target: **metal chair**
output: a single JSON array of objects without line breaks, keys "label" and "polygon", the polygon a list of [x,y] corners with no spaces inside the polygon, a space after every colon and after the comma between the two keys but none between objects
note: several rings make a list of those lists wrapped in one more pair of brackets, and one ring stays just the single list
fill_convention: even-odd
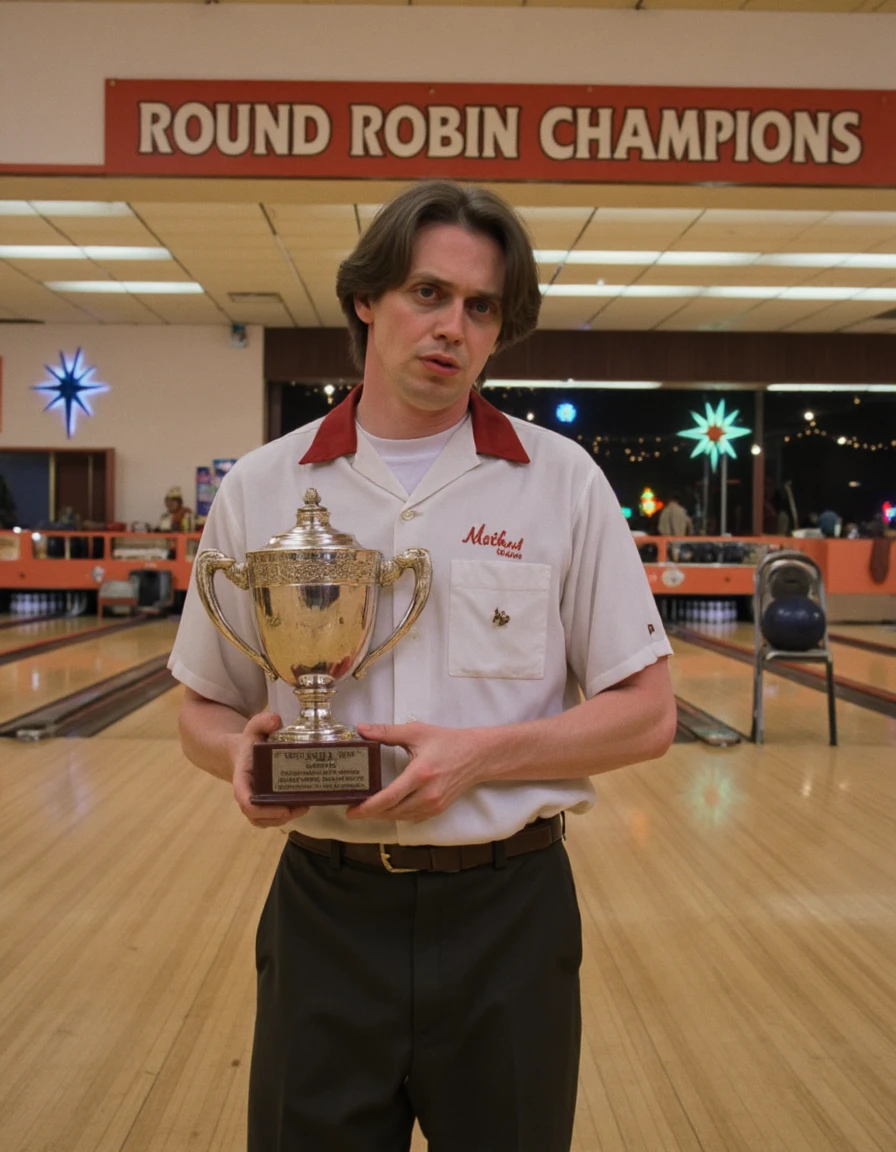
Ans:
[{"label": "metal chair", "polygon": [[[835,694],[833,675],[833,658],[828,644],[826,604],[822,574],[819,565],[807,555],[794,549],[768,553],[756,568],[754,591],[754,622],[755,656],[751,739],[758,744],[763,743],[764,731],[763,702],[763,675],[766,665],[775,660],[794,662],[823,662],[826,667],[826,682],[828,703],[829,745],[837,745]],[[809,650],[793,651],[773,647],[762,633],[762,621],[765,611],[773,601],[795,596],[806,596],[816,602],[825,614],[825,633],[819,645]]]}]

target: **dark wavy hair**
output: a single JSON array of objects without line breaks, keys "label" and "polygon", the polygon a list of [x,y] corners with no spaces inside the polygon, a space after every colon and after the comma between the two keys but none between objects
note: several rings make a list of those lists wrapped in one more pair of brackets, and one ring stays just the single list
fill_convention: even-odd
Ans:
[{"label": "dark wavy hair", "polygon": [[491,237],[503,251],[505,271],[501,305],[501,327],[495,351],[502,351],[527,336],[536,326],[541,303],[537,267],[533,257],[531,241],[519,216],[503,199],[488,190],[474,186],[463,186],[451,181],[422,181],[394,197],[381,208],[349,257],[340,266],[336,283],[337,294],[348,323],[352,360],[363,373],[367,345],[368,327],[355,312],[355,297],[373,301],[405,282],[410,269],[416,235],[422,227],[435,223],[456,225]]}]

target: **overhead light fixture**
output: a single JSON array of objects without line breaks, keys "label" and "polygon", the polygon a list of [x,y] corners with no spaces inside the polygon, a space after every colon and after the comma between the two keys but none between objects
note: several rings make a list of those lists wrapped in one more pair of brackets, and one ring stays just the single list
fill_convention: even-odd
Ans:
[{"label": "overhead light fixture", "polygon": [[51,260],[86,259],[85,253],[79,248],[71,245],[0,245],[0,259],[36,259]]},{"label": "overhead light fixture", "polygon": [[830,253],[788,252],[778,253],[683,250],[573,250],[535,250],[534,255],[537,263],[544,265],[568,264],[573,265],[637,265],[729,267],[751,265],[800,268],[828,268],[883,269],[896,268],[896,253],[860,253],[840,252]]},{"label": "overhead light fixture", "polygon": [[158,281],[140,282],[129,282],[110,280],[89,280],[85,281],[66,281],[44,282],[44,286],[54,291],[68,293],[135,294],[205,294],[201,284],[189,281],[173,282]]},{"label": "overhead light fixture", "polygon": [[620,297],[625,299],[682,297],[703,298],[810,301],[848,301],[858,303],[877,301],[896,301],[896,288],[868,288],[821,286],[685,285],[636,284],[632,285],[589,284],[561,284],[539,285],[544,297]]},{"label": "overhead light fixture", "polygon": [[118,260],[165,261],[173,259],[169,250],[163,247],[135,246],[119,246],[86,245],[81,248],[89,258],[97,260]]},{"label": "overhead light fixture", "polygon": [[107,260],[144,260],[155,261],[172,259],[170,251],[160,247],[108,246],[39,245],[0,245],[0,258],[14,260],[80,260],[84,259]]},{"label": "overhead light fixture", "polygon": [[775,383],[767,385],[766,391],[771,392],[870,392],[883,393],[896,392],[896,384],[837,384],[822,383],[816,384],[794,383]]},{"label": "overhead light fixture", "polygon": [[643,297],[672,297],[701,295],[705,290],[699,287],[683,286],[654,285],[574,284],[539,285],[542,294],[547,297]]},{"label": "overhead light fixture", "polygon": [[31,206],[39,215],[62,217],[111,217],[132,216],[133,212],[128,204],[124,202],[62,201],[30,201]]},{"label": "overhead light fixture", "polygon": [[563,380],[491,379],[486,381],[484,387],[522,388],[599,389],[632,390],[653,390],[662,388],[662,383],[653,381],[617,381],[577,380],[568,378]]}]

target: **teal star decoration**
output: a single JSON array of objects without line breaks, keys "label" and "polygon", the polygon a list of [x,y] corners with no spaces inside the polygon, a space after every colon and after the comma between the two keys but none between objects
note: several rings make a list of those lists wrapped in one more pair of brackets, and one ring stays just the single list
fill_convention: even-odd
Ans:
[{"label": "teal star decoration", "polygon": [[76,406],[88,415],[94,415],[82,397],[82,393],[108,391],[108,385],[100,383],[87,383],[88,378],[96,371],[95,367],[80,367],[82,349],[78,348],[71,362],[67,363],[65,354],[60,352],[61,369],[45,365],[45,369],[54,377],[55,383],[45,383],[32,386],[33,390],[55,392],[56,396],[42,409],[46,411],[58,405],[64,405],[67,438],[72,439],[76,423]]},{"label": "teal star decoration", "polygon": [[716,469],[720,456],[723,452],[733,458],[737,457],[730,440],[749,434],[751,430],[742,426],[733,426],[740,410],[735,410],[726,415],[725,410],[725,402],[723,398],[714,412],[711,403],[705,403],[706,418],[701,416],[695,412],[691,411],[696,427],[676,433],[681,436],[698,442],[691,454],[691,459],[705,452],[710,458],[712,469]]}]

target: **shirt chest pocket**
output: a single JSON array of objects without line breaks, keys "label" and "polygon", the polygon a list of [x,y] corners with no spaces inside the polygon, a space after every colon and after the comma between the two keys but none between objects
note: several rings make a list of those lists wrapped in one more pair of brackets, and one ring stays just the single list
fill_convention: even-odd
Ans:
[{"label": "shirt chest pocket", "polygon": [[517,679],[540,679],[544,676],[551,569],[549,565],[455,559],[451,565],[449,610],[448,669],[451,676]]}]

